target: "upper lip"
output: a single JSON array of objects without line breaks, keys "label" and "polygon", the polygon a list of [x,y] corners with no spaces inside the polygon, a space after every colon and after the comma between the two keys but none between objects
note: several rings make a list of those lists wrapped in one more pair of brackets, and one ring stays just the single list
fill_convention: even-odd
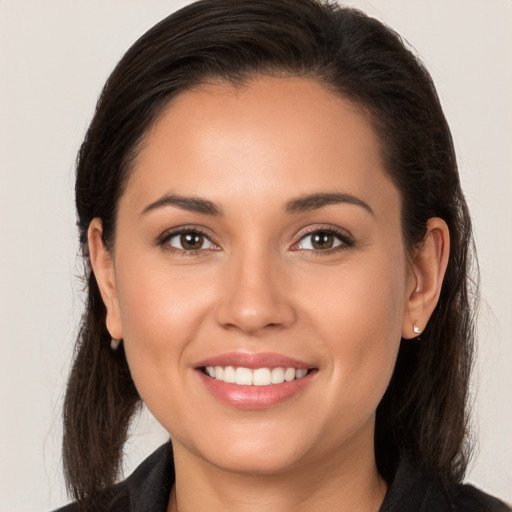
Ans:
[{"label": "upper lip", "polygon": [[243,367],[251,369],[264,368],[275,368],[279,367],[301,369],[309,369],[314,367],[314,365],[280,354],[274,353],[258,353],[236,352],[232,352],[210,357],[199,362],[195,367],[200,368],[211,366],[219,366],[224,367],[228,366],[239,367]]}]

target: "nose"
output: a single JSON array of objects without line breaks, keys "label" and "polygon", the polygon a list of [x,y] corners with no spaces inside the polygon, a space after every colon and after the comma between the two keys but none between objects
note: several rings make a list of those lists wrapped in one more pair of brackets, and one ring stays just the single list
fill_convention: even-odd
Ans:
[{"label": "nose", "polygon": [[245,254],[231,258],[226,264],[222,286],[223,292],[217,305],[216,312],[216,320],[223,328],[238,330],[246,334],[257,335],[269,330],[289,327],[295,320],[296,315],[289,295],[283,270],[276,259],[259,251],[247,251]]}]

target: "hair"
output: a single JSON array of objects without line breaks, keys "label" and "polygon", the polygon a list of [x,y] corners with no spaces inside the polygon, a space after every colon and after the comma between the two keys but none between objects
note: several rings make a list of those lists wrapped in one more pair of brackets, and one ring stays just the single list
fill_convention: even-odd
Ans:
[{"label": "hair", "polygon": [[447,481],[461,481],[467,465],[468,389],[474,339],[473,300],[475,283],[471,280],[472,229],[467,207],[460,185],[452,138],[431,77],[417,57],[393,30],[358,10],[321,0],[201,0],[180,10],[161,21],[134,43],[117,65],[105,85],[77,159],[76,202],[88,297],[77,340],[64,403],[63,463],[68,489],[78,501],[94,498],[118,478],[130,423],[141,402],[131,376],[122,346],[115,352],[110,349],[110,337],[105,325],[106,311],[89,261],[87,230],[92,219],[99,216],[103,225],[103,242],[108,250],[113,250],[117,207],[144,136],[166,106],[178,93],[208,82],[227,82],[236,86],[259,76],[305,77],[313,79],[367,111],[381,144],[382,161],[388,174],[401,193],[403,238],[407,253],[412,254],[425,238],[427,219],[440,216],[448,225],[451,239],[451,251],[439,301],[421,337],[421,342],[402,340],[394,373],[376,414],[375,451],[379,473],[390,483],[400,459],[407,456],[423,470]]}]

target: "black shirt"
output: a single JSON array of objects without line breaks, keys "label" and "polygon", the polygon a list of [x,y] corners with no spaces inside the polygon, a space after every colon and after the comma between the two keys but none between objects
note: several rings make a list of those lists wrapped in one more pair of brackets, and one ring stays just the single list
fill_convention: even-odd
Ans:
[{"label": "black shirt", "polygon": [[[427,478],[405,459],[399,466],[393,482],[387,492],[379,512],[511,512],[511,509],[502,502],[469,485],[445,485],[435,479]],[[175,478],[171,443],[166,443],[149,456],[128,478],[103,493],[100,507],[89,508],[87,512],[166,512],[171,488]],[[55,512],[78,512],[77,504],[70,504]]]}]

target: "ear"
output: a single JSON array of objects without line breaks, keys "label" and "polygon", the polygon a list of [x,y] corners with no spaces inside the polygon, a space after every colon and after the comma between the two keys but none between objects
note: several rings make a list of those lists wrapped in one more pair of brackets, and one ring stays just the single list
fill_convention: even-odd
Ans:
[{"label": "ear", "polygon": [[123,338],[121,319],[115,279],[115,272],[113,259],[111,253],[105,248],[102,238],[102,222],[100,218],[94,218],[91,222],[88,231],[88,237],[89,251],[91,266],[100,290],[101,295],[107,311],[106,322],[106,326],[112,338],[119,340]]},{"label": "ear", "polygon": [[[448,263],[450,246],[449,230],[445,221],[437,217],[428,219],[426,235],[422,244],[413,255],[408,280],[406,310],[403,318],[402,337],[408,339],[417,337],[420,332],[424,330],[427,323],[438,302],[444,277]],[[414,326],[418,327],[416,332]]]}]

